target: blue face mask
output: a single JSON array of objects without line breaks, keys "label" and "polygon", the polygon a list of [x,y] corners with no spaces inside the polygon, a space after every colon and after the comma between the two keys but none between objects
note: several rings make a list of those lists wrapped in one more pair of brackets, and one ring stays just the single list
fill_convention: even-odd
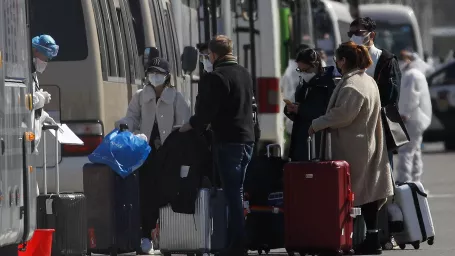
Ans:
[{"label": "blue face mask", "polygon": [[213,70],[213,65],[210,61],[210,60],[205,58],[202,63],[203,63],[204,69],[207,72],[212,72]]}]

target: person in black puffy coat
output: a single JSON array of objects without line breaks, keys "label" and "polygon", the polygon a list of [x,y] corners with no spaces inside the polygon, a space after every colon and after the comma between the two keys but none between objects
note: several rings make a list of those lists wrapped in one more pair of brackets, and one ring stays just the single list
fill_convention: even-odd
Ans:
[{"label": "person in black puffy coat", "polygon": [[[284,113],[293,123],[289,156],[292,161],[304,161],[308,159],[308,145],[307,147],[308,130],[311,124],[312,120],[317,118],[325,114],[331,95],[335,87],[334,76],[334,66],[322,67],[321,57],[318,52],[313,49],[307,49],[298,53],[296,60],[298,67],[296,72],[300,72],[300,84],[296,87],[295,99],[285,99],[286,105],[284,109]],[[321,133],[316,134],[316,153],[319,152],[320,139]]]}]

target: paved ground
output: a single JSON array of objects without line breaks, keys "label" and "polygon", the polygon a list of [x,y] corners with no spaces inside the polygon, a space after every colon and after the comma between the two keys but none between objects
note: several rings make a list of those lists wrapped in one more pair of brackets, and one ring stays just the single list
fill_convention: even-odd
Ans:
[{"label": "paved ground", "polygon": [[[419,250],[414,250],[411,245],[405,250],[398,249],[391,251],[385,251],[382,255],[391,256],[451,256],[455,255],[455,188],[455,167],[453,164],[455,161],[455,153],[445,153],[442,144],[429,144],[424,146],[425,156],[424,154],[425,173],[423,179],[423,183],[426,189],[429,193],[429,201],[436,231],[435,243],[432,247],[424,243]],[[287,255],[283,250],[275,250],[268,255]],[[257,252],[251,252],[251,255],[257,255]]]}]

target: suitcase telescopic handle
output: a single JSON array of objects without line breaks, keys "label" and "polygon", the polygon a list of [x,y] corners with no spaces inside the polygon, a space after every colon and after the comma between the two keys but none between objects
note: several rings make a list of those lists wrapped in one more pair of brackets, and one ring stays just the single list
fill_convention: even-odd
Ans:
[{"label": "suitcase telescopic handle", "polygon": [[267,153],[267,157],[270,157],[271,155],[271,149],[274,148],[278,148],[279,153],[279,157],[283,156],[282,155],[281,148],[280,144],[268,144],[266,147]]},{"label": "suitcase telescopic handle", "polygon": [[307,149],[308,155],[308,161],[309,161],[313,160],[311,159],[316,157],[315,154],[315,134],[312,134],[314,135],[308,137],[307,141],[308,151]]},{"label": "suitcase telescopic handle", "polygon": [[56,174],[55,178],[56,186],[56,194],[59,194],[60,192],[59,176],[60,172],[59,167],[59,156],[58,158],[59,150],[59,143],[58,139],[59,135],[59,128],[61,128],[57,125],[44,125],[42,126],[43,148],[43,170],[44,190],[44,194],[48,194],[47,177],[47,164],[46,157],[47,153],[46,146],[46,132],[44,131],[50,130],[54,130],[55,132],[55,136],[56,144],[55,142],[56,154]]}]

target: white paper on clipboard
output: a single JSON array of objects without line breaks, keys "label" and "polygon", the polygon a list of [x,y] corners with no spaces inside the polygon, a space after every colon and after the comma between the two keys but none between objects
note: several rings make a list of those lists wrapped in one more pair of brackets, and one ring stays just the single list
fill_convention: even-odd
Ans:
[{"label": "white paper on clipboard", "polygon": [[[78,136],[74,134],[70,128],[65,124],[59,124],[60,129],[59,130],[59,135],[58,137],[59,143],[63,144],[72,145],[84,145],[84,143]],[[53,130],[49,130],[52,134],[53,135],[55,136],[55,131]]]}]

